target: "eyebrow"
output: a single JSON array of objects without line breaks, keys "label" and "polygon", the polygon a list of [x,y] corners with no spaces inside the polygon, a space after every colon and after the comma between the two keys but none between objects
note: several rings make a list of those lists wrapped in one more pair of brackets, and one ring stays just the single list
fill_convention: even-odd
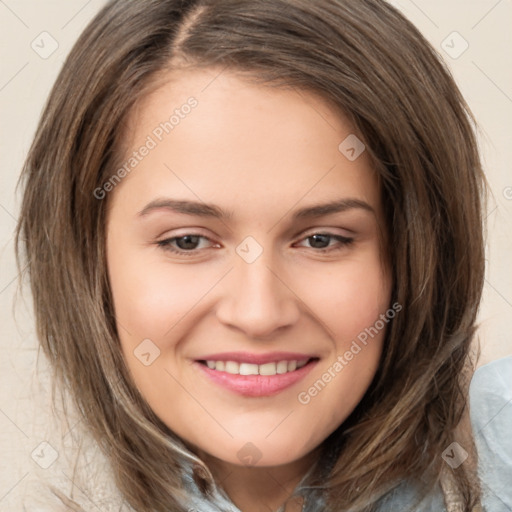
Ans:
[{"label": "eyebrow", "polygon": [[[167,198],[158,198],[147,204],[137,215],[143,217],[156,210],[164,209],[173,211],[178,213],[202,217],[206,217],[217,218],[223,220],[228,220],[233,217],[233,213],[229,211],[225,211],[215,205],[206,203],[187,200],[178,200]],[[344,198],[325,203],[309,206],[296,211],[292,216],[293,220],[319,217],[354,209],[360,209],[374,213],[374,209],[366,202],[355,198]]]}]

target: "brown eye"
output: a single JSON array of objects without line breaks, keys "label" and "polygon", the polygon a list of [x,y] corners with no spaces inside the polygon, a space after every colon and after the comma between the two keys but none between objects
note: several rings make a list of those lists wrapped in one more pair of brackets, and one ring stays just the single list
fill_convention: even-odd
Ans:
[{"label": "brown eye", "polygon": [[310,245],[314,248],[318,248],[320,249],[328,247],[331,239],[331,235],[321,234],[316,234],[309,237],[308,238]]},{"label": "brown eye", "polygon": [[168,251],[180,254],[190,254],[198,252],[198,249],[208,247],[200,247],[202,239],[208,242],[206,243],[212,243],[209,239],[201,235],[191,234],[187,234],[182,236],[165,239],[157,242],[157,245],[166,251]]},{"label": "brown eye", "polygon": [[[316,233],[305,238],[304,241],[308,241],[312,249],[316,249],[321,252],[334,250],[342,248],[348,245],[353,242],[354,239],[328,233]],[[336,244],[330,244],[333,240],[339,242]]]},{"label": "brown eye", "polygon": [[199,243],[201,237],[196,235],[186,235],[184,236],[175,238],[176,244],[179,249],[186,250],[196,249]]}]

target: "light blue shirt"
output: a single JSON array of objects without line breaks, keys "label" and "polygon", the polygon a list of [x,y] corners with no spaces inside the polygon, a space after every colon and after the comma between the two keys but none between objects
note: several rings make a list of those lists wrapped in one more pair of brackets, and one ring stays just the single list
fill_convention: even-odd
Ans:
[{"label": "light blue shirt", "polygon": [[[470,413],[479,460],[478,469],[482,487],[482,504],[485,512],[512,512],[512,355],[480,367],[473,376],[470,387]],[[420,504],[416,506],[416,493],[411,486],[404,482],[379,501],[378,512],[446,512],[442,490],[439,486],[435,492],[425,498]],[[205,501],[187,474],[186,482],[191,491],[189,512],[241,512],[221,489],[217,489],[215,496],[210,502]],[[323,512],[324,504],[321,494],[314,496],[305,491],[307,499],[304,512]],[[464,456],[456,451],[449,450],[447,460],[459,461],[455,458]],[[300,492],[300,484],[296,492]]]},{"label": "light blue shirt", "polygon": [[488,512],[512,512],[512,355],[485,365],[476,371],[471,382],[470,391],[471,418],[479,459],[479,474],[482,486],[484,508]]}]

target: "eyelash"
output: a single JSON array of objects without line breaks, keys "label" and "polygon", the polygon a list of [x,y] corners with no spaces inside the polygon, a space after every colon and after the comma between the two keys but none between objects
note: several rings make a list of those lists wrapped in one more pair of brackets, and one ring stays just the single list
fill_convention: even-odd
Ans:
[{"label": "eyelash", "polygon": [[[193,256],[198,253],[198,249],[187,250],[177,249],[170,245],[175,241],[184,238],[188,236],[197,237],[211,241],[206,236],[190,233],[179,236],[166,239],[156,242],[156,245],[166,251],[176,254],[187,256]],[[340,244],[339,246],[323,248],[312,248],[315,252],[323,254],[343,249],[353,243],[355,239],[324,232],[316,232],[305,237],[301,240],[306,240],[318,235],[325,236],[337,240]]]}]

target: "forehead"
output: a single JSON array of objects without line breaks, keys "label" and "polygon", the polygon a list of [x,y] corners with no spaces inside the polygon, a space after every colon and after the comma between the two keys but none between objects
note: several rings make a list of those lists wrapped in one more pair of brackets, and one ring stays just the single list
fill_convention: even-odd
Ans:
[{"label": "forehead", "polygon": [[131,112],[126,125],[124,162],[128,161],[133,152],[144,146],[152,147],[116,189],[116,195],[128,187],[136,197],[160,195],[165,191],[197,195],[206,194],[209,200],[235,200],[257,202],[257,197],[269,196],[289,206],[307,195],[311,200],[330,194],[334,197],[356,196],[378,207],[379,198],[377,180],[368,155],[364,152],[355,160],[348,159],[344,141],[354,141],[357,135],[345,115],[318,95],[304,90],[258,85],[231,71],[208,68],[169,73],[152,92],[142,99]]}]

